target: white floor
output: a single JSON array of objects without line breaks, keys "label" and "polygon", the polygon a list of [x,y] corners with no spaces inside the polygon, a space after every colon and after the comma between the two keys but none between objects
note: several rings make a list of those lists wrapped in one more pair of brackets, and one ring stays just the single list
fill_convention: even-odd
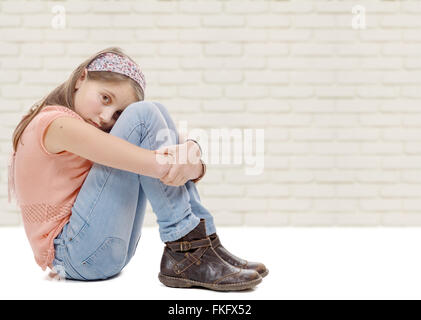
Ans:
[{"label": "white floor", "polygon": [[0,250],[1,254],[0,277],[0,299],[175,299],[180,300],[201,299],[231,299],[235,300],[286,299],[421,299],[421,257],[420,253],[421,235],[421,228],[235,228],[219,227],[218,232],[225,247],[235,254],[245,259],[263,261],[271,272],[255,289],[243,292],[218,292],[202,289],[176,289],[166,287],[160,283],[157,277],[163,245],[160,241],[157,228],[145,227],[136,255],[131,262],[118,277],[106,281],[86,282],[48,280],[48,271],[44,272],[36,265],[22,227],[1,227],[0,232]]}]

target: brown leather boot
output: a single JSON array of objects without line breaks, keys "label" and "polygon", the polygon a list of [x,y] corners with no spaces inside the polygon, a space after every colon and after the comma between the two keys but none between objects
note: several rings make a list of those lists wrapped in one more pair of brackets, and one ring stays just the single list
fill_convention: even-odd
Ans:
[{"label": "brown leather boot", "polygon": [[262,278],[266,276],[270,272],[263,263],[246,261],[246,260],[239,258],[231,253],[222,245],[218,236],[216,233],[209,236],[211,240],[213,248],[218,255],[224,260],[230,264],[236,267],[243,269],[253,270],[259,273]]},{"label": "brown leather boot", "polygon": [[231,265],[225,261],[216,253],[212,247],[210,238],[206,236],[205,220],[201,219],[198,226],[185,236],[176,241],[166,243],[161,262],[161,270],[158,277],[163,284],[170,287],[176,287],[181,288],[197,286],[219,291],[229,291],[250,289],[258,284],[262,281],[261,277],[256,271],[237,268]]}]

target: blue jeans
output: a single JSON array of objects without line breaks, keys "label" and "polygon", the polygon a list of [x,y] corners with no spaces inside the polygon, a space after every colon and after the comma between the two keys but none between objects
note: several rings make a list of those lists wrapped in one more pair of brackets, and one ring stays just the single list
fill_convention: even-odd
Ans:
[{"label": "blue jeans", "polygon": [[[164,242],[177,240],[187,234],[197,226],[201,218],[206,220],[207,235],[216,232],[212,215],[201,203],[197,188],[193,182],[189,181],[183,186],[167,186],[158,179],[94,163],[76,198],[69,221],[54,241],[55,255],[53,266],[68,279],[86,280],[105,279],[118,274],[127,264],[134,255],[141,233],[147,200],[150,201],[152,209],[156,215],[161,239]],[[141,101],[128,105],[109,133],[146,149],[155,150],[163,146],[179,143],[177,130],[166,108],[160,103]],[[156,136],[159,130],[168,130],[167,140],[163,143],[156,140]]]}]

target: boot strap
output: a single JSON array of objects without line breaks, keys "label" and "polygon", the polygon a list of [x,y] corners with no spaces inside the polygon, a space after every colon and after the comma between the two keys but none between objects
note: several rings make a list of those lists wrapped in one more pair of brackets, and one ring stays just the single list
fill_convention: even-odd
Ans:
[{"label": "boot strap", "polygon": [[183,252],[188,251],[192,249],[196,249],[198,248],[211,246],[211,241],[209,237],[207,237],[204,239],[197,240],[191,241],[183,241],[171,243],[166,243],[166,246],[172,250],[173,251],[178,251]]},{"label": "boot strap", "polygon": [[219,245],[220,247],[221,243],[218,236],[216,236],[216,238],[211,241],[212,245],[212,246],[215,250]]},{"label": "boot strap", "polygon": [[192,253],[186,252],[185,254],[185,258],[181,261],[177,263],[173,266],[173,271],[177,274],[179,274],[185,271],[189,268],[194,264],[200,264],[201,257],[202,257],[204,253],[208,250],[209,247],[202,247]]}]

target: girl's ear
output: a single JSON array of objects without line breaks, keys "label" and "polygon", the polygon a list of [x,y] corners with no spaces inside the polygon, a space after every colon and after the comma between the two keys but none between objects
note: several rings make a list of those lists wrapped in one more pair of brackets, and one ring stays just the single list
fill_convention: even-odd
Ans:
[{"label": "girl's ear", "polygon": [[86,79],[87,73],[87,69],[85,68],[82,73],[78,80],[76,81],[75,88],[76,90],[80,88],[82,82]]}]

